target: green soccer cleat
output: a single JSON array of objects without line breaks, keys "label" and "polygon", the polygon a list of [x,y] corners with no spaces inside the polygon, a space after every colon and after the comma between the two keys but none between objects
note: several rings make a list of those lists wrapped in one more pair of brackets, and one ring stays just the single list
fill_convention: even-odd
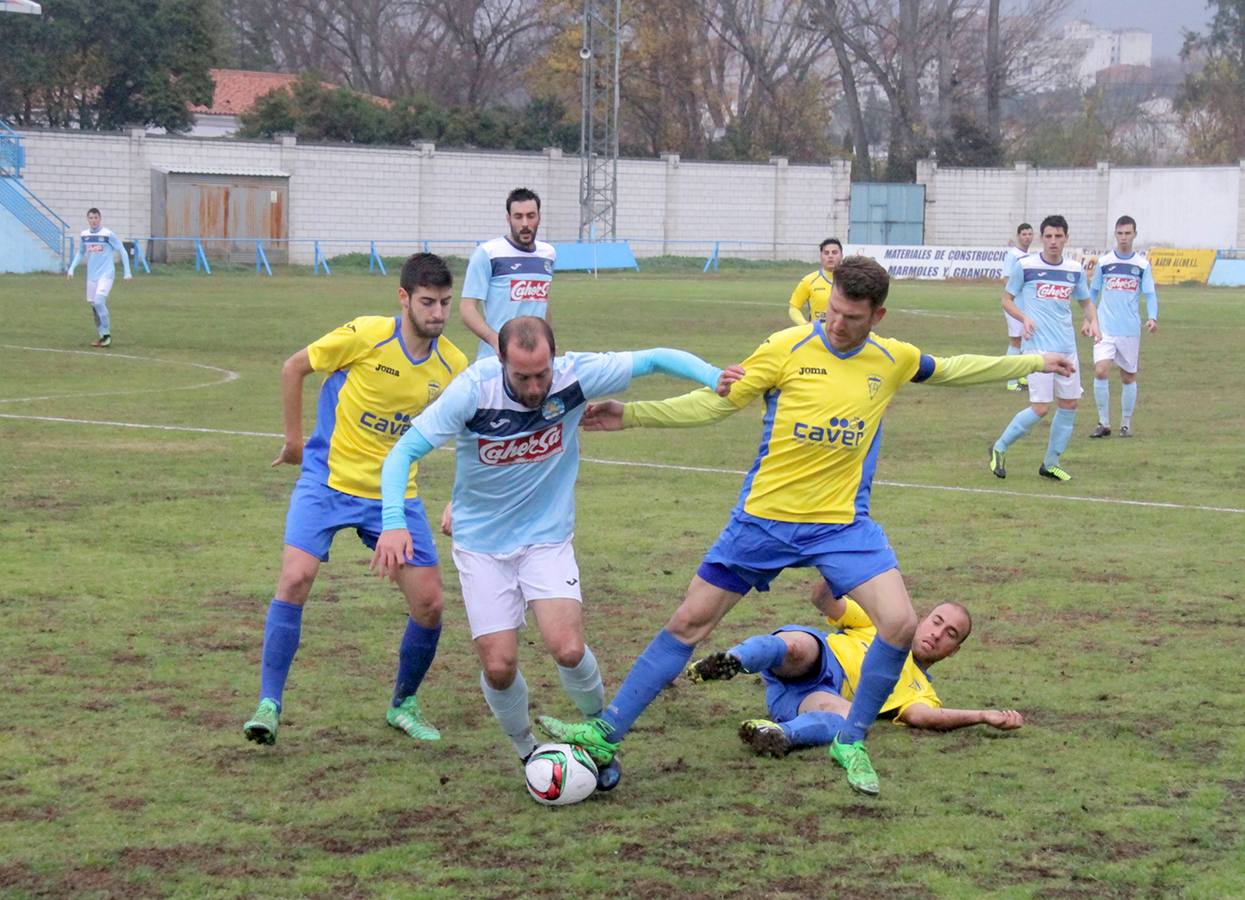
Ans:
[{"label": "green soccer cleat", "polygon": [[741,723],[738,732],[741,739],[750,746],[757,755],[775,758],[783,758],[792,750],[791,742],[782,728],[775,722],[763,719],[751,719]]},{"label": "green soccer cleat", "polygon": [[836,736],[829,749],[829,754],[832,759],[846,770],[849,784],[855,791],[876,797],[880,790],[879,780],[863,741],[847,744],[840,743]]},{"label": "green soccer cleat", "polygon": [[739,658],[727,652],[717,652],[688,665],[684,671],[684,677],[694,683],[716,680],[728,680],[743,671],[742,663]]},{"label": "green soccer cleat", "polygon": [[1071,480],[1072,476],[1065,470],[1057,465],[1048,467],[1043,463],[1039,468],[1039,475],[1044,477],[1063,482]]},{"label": "green soccer cleat", "polygon": [[254,715],[243,726],[244,734],[247,739],[262,745],[275,745],[279,721],[279,710],[275,701],[265,697],[260,702]]},{"label": "green soccer cleat", "polygon": [[1019,391],[1023,388],[1018,381],[1009,381],[1006,385],[1006,390],[1013,392]]},{"label": "green soccer cleat", "polygon": [[418,741],[439,741],[441,737],[440,733],[424,716],[415,695],[411,695],[405,698],[399,706],[390,706],[386,713],[386,721],[388,725],[404,732],[412,738]]},{"label": "green soccer cleat", "polygon": [[1005,452],[999,452],[991,445],[990,454],[990,460],[989,464],[991,472],[997,477],[1001,479],[1006,478],[1005,463]]},{"label": "green soccer cleat", "polygon": [[542,731],[554,740],[583,748],[598,766],[607,766],[618,752],[620,744],[608,741],[605,737],[606,726],[602,720],[594,718],[581,723],[568,723],[551,716],[539,716],[536,722]]},{"label": "green soccer cleat", "polygon": [[1027,377],[1021,376],[1017,381],[1018,386],[1022,388],[1027,388],[1028,384]]}]

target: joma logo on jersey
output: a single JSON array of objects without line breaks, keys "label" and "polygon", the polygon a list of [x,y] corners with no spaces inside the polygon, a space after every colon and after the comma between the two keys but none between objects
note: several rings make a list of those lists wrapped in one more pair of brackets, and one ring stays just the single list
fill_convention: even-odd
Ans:
[{"label": "joma logo on jersey", "polygon": [[563,425],[560,423],[527,436],[500,440],[478,439],[478,459],[486,465],[500,466],[543,461],[563,452]]},{"label": "joma logo on jersey", "polygon": [[1040,299],[1045,299],[1065,301],[1071,298],[1073,288],[1072,284],[1059,284],[1044,282],[1037,285],[1036,292],[1036,297]]},{"label": "joma logo on jersey", "polygon": [[364,411],[361,415],[359,421],[364,428],[381,433],[400,437],[411,427],[411,416],[400,412],[394,413],[392,418],[387,418],[369,411]]},{"label": "joma logo on jersey", "polygon": [[865,423],[863,419],[855,419],[831,417],[827,425],[814,425],[802,422],[796,422],[793,427],[793,438],[803,443],[813,443],[837,445],[847,448],[859,447],[862,443],[865,432]]},{"label": "joma logo on jersey", "polygon": [[551,282],[547,280],[517,279],[511,281],[511,291],[510,300],[516,302],[530,301],[539,302],[544,302],[548,300],[549,287]]},{"label": "joma logo on jersey", "polygon": [[396,369],[383,364],[376,364],[376,371],[385,373],[395,377],[400,377],[400,372]]},{"label": "joma logo on jersey", "polygon": [[1106,290],[1134,292],[1139,288],[1139,281],[1136,277],[1113,275],[1104,279],[1104,286]]},{"label": "joma logo on jersey", "polygon": [[826,369],[819,367],[802,367],[798,370],[800,375],[824,375],[828,374]]}]

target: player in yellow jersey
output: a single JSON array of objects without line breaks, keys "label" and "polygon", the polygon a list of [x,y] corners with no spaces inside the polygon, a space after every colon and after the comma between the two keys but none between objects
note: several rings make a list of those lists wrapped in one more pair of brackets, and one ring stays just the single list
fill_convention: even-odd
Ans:
[{"label": "player in yellow jersey", "polygon": [[[352,527],[365,545],[373,549],[383,528],[380,476],[385,457],[416,416],[469,364],[463,353],[442,335],[452,295],[452,276],[442,258],[429,253],[412,254],[402,268],[398,293],[400,313],[397,317],[363,316],[346,323],[287,359],[281,372],[285,444],[272,465],[302,465],[288,509],[281,572],[265,623],[259,708],[243,727],[246,738],[261,744],[275,744],[285,682],[300,640],[302,611],[322,562],[327,561],[335,532]],[[406,515],[414,551],[395,579],[409,606],[409,616],[399,650],[395,690],[385,720],[417,740],[439,740],[439,732],[423,717],[415,694],[435,655],[440,632],[443,597],[437,553],[416,488],[416,468],[412,466],[406,492]],[[304,447],[302,435],[302,384],[313,371],[328,373],[320,392],[315,432]]]},{"label": "player in yellow jersey", "polygon": [[829,297],[833,283],[834,271],[843,257],[842,243],[836,238],[827,238],[820,243],[819,250],[821,267],[803,278],[797,284],[789,300],[788,315],[794,324],[802,325],[809,321],[817,320],[824,321]]},{"label": "player in yellow jersey", "polygon": [[600,762],[609,762],[631,725],[662,689],[686,667],[693,650],[746,592],[765,589],[784,568],[816,567],[836,597],[850,593],[877,626],[877,635],[865,655],[849,713],[830,747],[832,758],[846,769],[850,786],[864,793],[877,794],[878,779],[864,745],[865,734],[895,686],[911,645],[918,621],[886,535],[870,516],[869,497],[880,446],[882,418],[895,392],[909,382],[967,384],[1046,371],[1070,373],[1072,366],[1063,354],[934,358],[908,343],[872,334],[884,315],[890,278],[877,261],[856,255],[838,265],[826,319],[772,334],[743,364],[745,374],[725,399],[702,391],[663,401],[595,404],[584,418],[586,428],[615,431],[628,426],[673,427],[706,424],[727,417],[760,396],[766,404],[760,446],[728,525],[705,556],[678,610],[636,661],[613,700],[598,719],[576,724],[541,716],[540,726],[556,739],[583,746]]},{"label": "player in yellow jersey", "polygon": [[[831,632],[795,625],[788,625],[768,634],[756,635],[723,652],[715,653],[689,665],[684,675],[694,683],[728,679],[741,672],[759,673],[765,686],[769,719],[749,719],[740,725],[739,736],[759,754],[779,758],[800,747],[829,745],[837,734],[861,676],[864,658],[878,631],[862,608],[848,597],[835,598],[823,581],[814,601],[826,615]],[[1023,716],[1015,710],[943,708],[928,671],[934,664],[955,654],[971,632],[972,620],[968,610],[960,603],[948,602],[937,605],[916,627],[910,650],[894,690],[882,705],[880,716],[912,727],[948,731],[981,723],[1005,731],[1024,726]]]}]

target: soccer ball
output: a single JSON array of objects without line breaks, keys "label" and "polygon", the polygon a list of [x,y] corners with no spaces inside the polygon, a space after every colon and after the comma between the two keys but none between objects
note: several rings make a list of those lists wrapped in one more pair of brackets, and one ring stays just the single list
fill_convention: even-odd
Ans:
[{"label": "soccer ball", "polygon": [[529,793],[537,802],[548,805],[564,805],[579,802],[593,793],[597,786],[597,767],[583,748],[563,743],[539,745],[529,757],[525,765],[526,785]]}]

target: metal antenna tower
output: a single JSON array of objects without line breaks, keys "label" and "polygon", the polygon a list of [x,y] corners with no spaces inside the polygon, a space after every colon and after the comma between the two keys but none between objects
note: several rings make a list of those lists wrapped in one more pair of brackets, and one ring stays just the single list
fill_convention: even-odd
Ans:
[{"label": "metal antenna tower", "polygon": [[583,37],[580,52],[582,63],[582,106],[580,156],[581,160],[579,237],[581,241],[611,239],[615,236],[617,195],[620,38],[621,0],[584,0],[582,25]]}]

